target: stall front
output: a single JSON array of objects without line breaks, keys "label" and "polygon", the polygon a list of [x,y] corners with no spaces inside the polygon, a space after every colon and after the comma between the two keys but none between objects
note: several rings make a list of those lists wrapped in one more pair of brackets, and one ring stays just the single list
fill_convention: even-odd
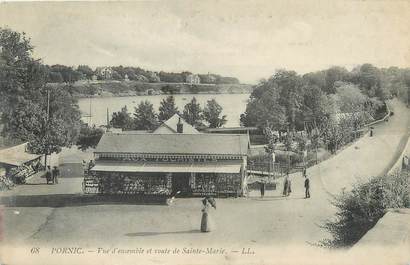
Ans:
[{"label": "stall front", "polygon": [[246,167],[246,159],[249,143],[246,135],[195,135],[179,134],[171,135],[137,134],[133,135],[115,134],[105,134],[101,140],[95,152],[96,163],[86,178],[84,188],[86,193],[164,195],[201,196],[205,195],[220,196],[243,196]]},{"label": "stall front", "polygon": [[41,155],[32,154],[27,151],[27,143],[23,144],[17,145],[9,148],[0,150],[0,167],[5,168],[5,177],[18,184],[24,183],[27,178],[42,170],[40,161]]}]

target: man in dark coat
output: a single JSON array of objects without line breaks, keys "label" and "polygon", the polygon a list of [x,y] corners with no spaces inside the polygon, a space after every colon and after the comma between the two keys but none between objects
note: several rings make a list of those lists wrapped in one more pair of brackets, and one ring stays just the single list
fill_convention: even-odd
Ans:
[{"label": "man in dark coat", "polygon": [[307,175],[305,178],[304,184],[305,190],[305,198],[310,198],[310,181]]},{"label": "man in dark coat", "polygon": [[45,174],[47,183],[48,185],[49,181],[52,181],[52,175],[50,166],[47,166],[46,171],[46,176]]},{"label": "man in dark coat", "polygon": [[263,198],[265,193],[265,183],[263,182],[260,183],[260,188],[261,198]]},{"label": "man in dark coat", "polygon": [[59,184],[58,183],[58,179],[60,172],[58,168],[56,167],[58,166],[54,166],[53,170],[52,171],[53,183]]}]

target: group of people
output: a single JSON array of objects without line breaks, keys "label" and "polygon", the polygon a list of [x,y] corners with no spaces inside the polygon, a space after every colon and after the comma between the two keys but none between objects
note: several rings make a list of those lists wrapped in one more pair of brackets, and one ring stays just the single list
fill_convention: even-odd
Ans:
[{"label": "group of people", "polygon": [[47,166],[46,173],[46,177],[47,185],[50,182],[52,182],[52,184],[58,184],[58,180],[60,173],[60,171],[57,166],[54,166],[52,170],[50,166]]},{"label": "group of people", "polygon": [[[283,190],[282,192],[283,196],[289,196],[292,191],[292,182],[290,178],[289,173],[286,173],[283,184]],[[302,175],[304,178],[305,198],[310,198],[310,180],[308,176],[307,175],[306,169],[305,167],[302,171]],[[265,186],[266,186],[265,182],[261,182],[260,185],[260,190],[261,198],[263,198],[265,194]]]}]

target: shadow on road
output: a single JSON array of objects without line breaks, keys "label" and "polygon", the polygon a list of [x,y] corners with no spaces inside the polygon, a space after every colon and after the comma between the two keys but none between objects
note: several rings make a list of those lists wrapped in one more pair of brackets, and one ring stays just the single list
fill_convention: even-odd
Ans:
[{"label": "shadow on road", "polygon": [[281,196],[266,196],[263,198],[257,197],[253,197],[248,198],[251,200],[258,201],[268,201],[285,200],[296,200],[305,199],[305,197],[288,197],[280,195]]},{"label": "shadow on road", "polygon": [[188,234],[197,233],[201,233],[200,230],[190,230],[188,231],[184,231],[166,232],[144,232],[128,233],[124,235],[130,237],[148,236],[166,235],[167,234]]},{"label": "shadow on road", "polygon": [[166,205],[166,197],[150,196],[140,196],[136,195],[132,196],[128,195],[98,195],[76,194],[50,194],[48,195],[21,195],[2,197],[0,199],[0,204],[6,207],[63,207],[80,206],[93,205],[116,204],[139,205]]}]

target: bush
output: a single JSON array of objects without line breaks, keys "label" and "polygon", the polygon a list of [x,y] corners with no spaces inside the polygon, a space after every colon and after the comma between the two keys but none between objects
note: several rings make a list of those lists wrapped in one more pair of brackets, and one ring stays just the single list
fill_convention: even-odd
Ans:
[{"label": "bush", "polygon": [[342,194],[335,197],[333,203],[338,209],[335,219],[327,221],[323,227],[332,234],[333,239],[329,240],[325,240],[320,243],[327,247],[349,247],[356,243],[366,232],[370,230],[385,213],[388,208],[406,208],[410,207],[410,196],[409,173],[398,173],[390,176],[373,177],[369,182],[355,184],[351,192]]}]

